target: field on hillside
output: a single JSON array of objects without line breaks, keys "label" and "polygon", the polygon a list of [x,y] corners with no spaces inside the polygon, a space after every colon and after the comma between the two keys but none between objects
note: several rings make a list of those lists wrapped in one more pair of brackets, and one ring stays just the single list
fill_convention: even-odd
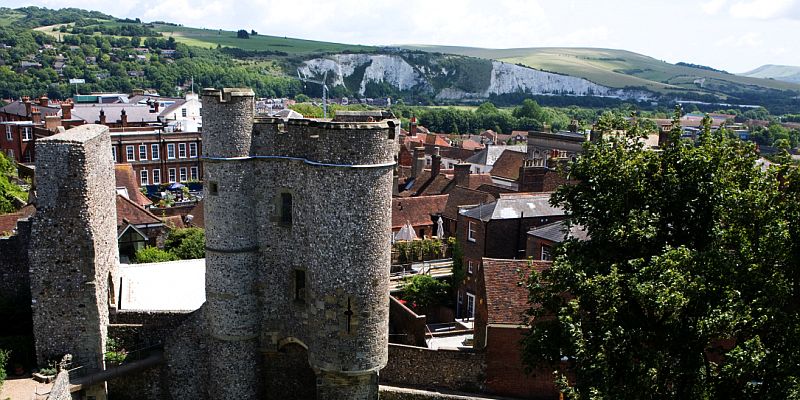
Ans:
[{"label": "field on hillside", "polygon": [[252,36],[248,39],[238,39],[236,32],[210,29],[204,29],[167,25],[156,25],[156,30],[166,37],[173,36],[176,41],[189,45],[209,48],[218,46],[238,48],[251,51],[279,51],[291,54],[304,54],[330,52],[356,51],[370,51],[375,49],[374,47],[324,42],[263,35]]},{"label": "field on hillside", "polygon": [[0,26],[8,26],[17,21],[25,17],[25,14],[15,10],[3,9],[4,12],[0,13]]},{"label": "field on hillside", "polygon": [[754,78],[671,64],[654,58],[623,50],[588,48],[529,48],[507,49],[488,49],[450,46],[414,46],[407,47],[421,50],[489,58],[529,66],[534,68],[582,77],[602,85],[614,87],[642,87],[661,92],[682,88],[695,90],[700,88],[693,81],[700,79],[729,82],[739,85],[759,86],[765,88],[784,90],[800,90],[800,85],[784,82]]}]

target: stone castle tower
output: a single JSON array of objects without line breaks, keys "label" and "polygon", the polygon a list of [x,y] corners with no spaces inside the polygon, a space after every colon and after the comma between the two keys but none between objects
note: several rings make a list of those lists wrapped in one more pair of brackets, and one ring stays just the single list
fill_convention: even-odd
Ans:
[{"label": "stone castle tower", "polygon": [[254,93],[248,89],[206,89],[203,94],[204,191],[206,235],[206,330],[209,335],[209,395],[213,398],[257,399],[264,398],[377,399],[377,372],[387,363],[392,174],[399,121],[379,112],[341,113],[334,121],[264,118],[254,116]]},{"label": "stone castle tower", "polygon": [[108,127],[100,125],[84,125],[53,136],[36,140],[37,159],[36,180],[37,189],[36,212],[31,221],[31,241],[29,249],[31,295],[37,362],[41,367],[67,353],[74,354],[74,364],[91,369],[102,369],[110,306],[114,308],[115,300],[113,287],[118,261],[116,226],[115,180]]}]

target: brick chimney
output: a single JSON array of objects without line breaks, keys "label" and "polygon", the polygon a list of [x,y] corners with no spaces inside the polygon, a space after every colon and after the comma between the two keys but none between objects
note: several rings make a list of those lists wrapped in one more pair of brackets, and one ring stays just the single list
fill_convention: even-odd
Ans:
[{"label": "brick chimney", "polygon": [[37,107],[32,107],[31,116],[31,121],[35,124],[39,124],[42,122],[40,109]]},{"label": "brick chimney", "polygon": [[412,137],[416,137],[417,133],[417,121],[415,116],[412,116],[410,120],[409,132],[409,136]]},{"label": "brick chimney", "polygon": [[460,163],[455,165],[454,166],[454,176],[456,183],[456,185],[464,187],[468,187],[469,183],[469,178],[471,171],[471,163]]},{"label": "brick chimney", "polygon": [[435,147],[434,151],[434,155],[432,156],[431,175],[433,177],[437,176],[440,172],[441,168],[441,162],[440,149],[439,147]]},{"label": "brick chimney", "polygon": [[127,121],[128,123],[127,114],[124,108],[121,111],[121,126],[123,127],[127,127]]},{"label": "brick chimney", "polygon": [[29,117],[31,116],[32,106],[30,99],[28,96],[24,96],[23,98],[22,96],[22,101],[25,107],[26,112],[26,116]]},{"label": "brick chimney", "polygon": [[105,113],[103,109],[100,110],[99,119],[99,124],[104,125],[106,124],[106,117]]},{"label": "brick chimney", "polygon": [[417,177],[421,174],[426,164],[425,155],[425,148],[421,146],[419,147],[415,147],[413,152],[414,158],[412,166],[412,176]]},{"label": "brick chimney", "polygon": [[71,111],[73,107],[73,105],[71,101],[65,101],[61,103],[62,115],[62,120],[68,120],[72,119]]},{"label": "brick chimney", "polygon": [[544,192],[544,178],[547,172],[547,167],[546,167],[543,159],[533,159],[531,160],[525,160],[523,164],[520,168],[519,179],[519,192]]},{"label": "brick chimney", "polygon": [[61,119],[59,116],[55,115],[50,115],[45,117],[45,128],[51,131],[56,131],[59,126],[61,126]]},{"label": "brick chimney", "polygon": [[40,107],[48,107],[49,105],[49,99],[46,94],[43,94],[39,99],[39,103]]}]

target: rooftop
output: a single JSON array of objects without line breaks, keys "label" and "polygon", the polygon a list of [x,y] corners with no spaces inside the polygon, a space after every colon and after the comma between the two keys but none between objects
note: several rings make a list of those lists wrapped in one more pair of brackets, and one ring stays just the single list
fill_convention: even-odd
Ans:
[{"label": "rooftop", "polygon": [[496,220],[526,218],[564,215],[564,211],[560,208],[550,205],[549,201],[551,193],[523,194],[502,194],[495,202],[460,211],[460,214],[487,222],[491,220]]},{"label": "rooftop", "polygon": [[164,311],[171,310],[197,310],[205,301],[205,259],[196,259],[157,263],[135,264],[121,264],[119,269],[121,280],[119,307],[126,310]]},{"label": "rooftop", "polygon": [[574,238],[580,240],[588,240],[588,234],[583,226],[573,224],[568,233],[566,229],[566,221],[559,221],[538,227],[529,231],[528,235],[537,237],[557,243],[563,242],[567,238]]}]

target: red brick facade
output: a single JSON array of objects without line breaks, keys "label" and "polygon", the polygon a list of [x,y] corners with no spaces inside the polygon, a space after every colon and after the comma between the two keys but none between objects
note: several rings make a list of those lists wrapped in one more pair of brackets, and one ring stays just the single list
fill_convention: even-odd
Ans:
[{"label": "red brick facade", "polygon": [[117,163],[129,163],[133,166],[138,181],[141,186],[178,182],[201,181],[203,176],[202,163],[200,157],[202,150],[201,134],[184,132],[166,133],[158,131],[135,132],[112,132],[112,153]]}]

